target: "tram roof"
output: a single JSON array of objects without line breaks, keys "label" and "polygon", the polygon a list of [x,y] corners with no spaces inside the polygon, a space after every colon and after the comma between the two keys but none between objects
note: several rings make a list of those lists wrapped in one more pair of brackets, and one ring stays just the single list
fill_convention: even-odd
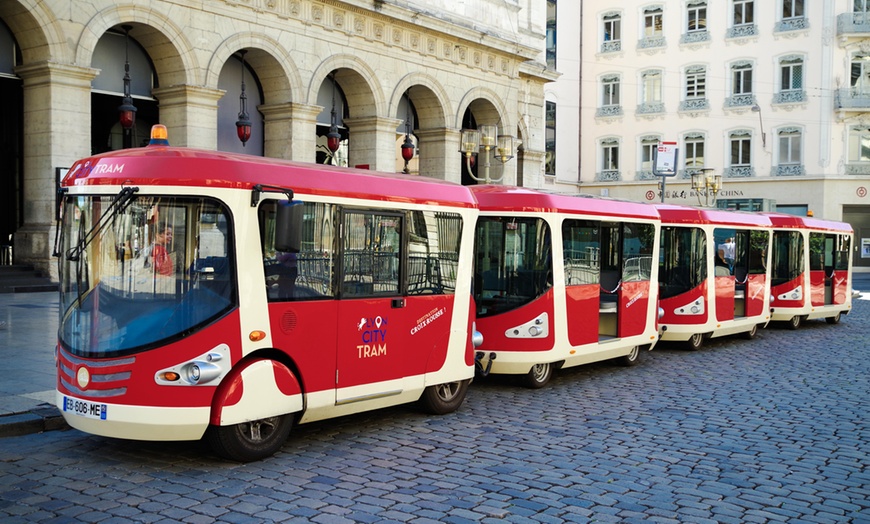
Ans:
[{"label": "tram roof", "polygon": [[770,212],[765,214],[771,221],[774,227],[783,228],[806,228],[830,231],[853,233],[853,229],[850,224],[843,222],[825,220],[812,217],[806,217],[781,213],[774,213]]},{"label": "tram roof", "polygon": [[514,211],[548,213],[559,212],[573,214],[614,216],[643,219],[658,220],[658,215],[655,209],[647,203],[605,198],[582,194],[553,193],[521,187],[498,185],[476,185],[471,187],[481,211]]},{"label": "tram roof", "polygon": [[703,208],[673,204],[653,204],[661,217],[663,223],[678,224],[715,224],[743,226],[771,227],[771,220],[764,214],[712,208]]},{"label": "tram roof", "polygon": [[299,162],[243,154],[164,146],[149,146],[110,152],[82,159],[75,163],[64,178],[62,186],[111,185],[176,186],[250,190],[258,184],[292,189],[297,195],[309,194],[388,201],[397,201],[422,204],[430,203],[458,207],[475,207],[475,201],[467,187],[451,182],[413,175],[383,173],[360,169]]}]

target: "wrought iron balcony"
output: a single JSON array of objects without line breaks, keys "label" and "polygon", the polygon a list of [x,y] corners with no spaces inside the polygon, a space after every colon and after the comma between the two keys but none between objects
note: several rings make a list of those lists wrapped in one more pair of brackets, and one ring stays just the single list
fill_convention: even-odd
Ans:
[{"label": "wrought iron balcony", "polygon": [[621,105],[609,105],[599,107],[596,112],[596,117],[601,117],[605,118],[623,116],[623,110]]},{"label": "wrought iron balcony", "polygon": [[791,18],[780,21],[776,23],[774,31],[777,32],[784,32],[800,30],[809,28],[809,23],[808,19],[804,17],[798,18]]},{"label": "wrought iron balcony", "polygon": [[729,28],[726,35],[726,38],[742,38],[754,36],[758,35],[758,27],[754,24],[742,24]]},{"label": "wrought iron balcony", "polygon": [[870,163],[850,163],[845,165],[845,173],[848,175],[870,175]]},{"label": "wrought iron balcony", "polygon": [[837,89],[836,96],[834,103],[836,110],[846,110],[865,111],[870,109],[870,90],[852,88]]},{"label": "wrought iron balcony", "polygon": [[773,176],[800,176],[805,175],[805,169],[804,165],[800,164],[787,164],[783,165],[778,165],[773,168],[772,173]]},{"label": "wrought iron balcony", "polygon": [[681,37],[680,44],[694,44],[699,43],[706,42],[711,40],[710,32],[706,30],[701,31],[693,31],[684,33]]},{"label": "wrought iron balcony", "polygon": [[734,166],[723,169],[723,178],[746,178],[754,176],[754,171],[753,167],[749,166]]},{"label": "wrought iron balcony", "polygon": [[850,12],[837,15],[837,35],[844,37],[865,37],[870,35],[870,13],[858,13]]},{"label": "wrought iron balcony", "polygon": [[602,170],[596,174],[596,181],[619,181],[622,179],[620,170]]}]

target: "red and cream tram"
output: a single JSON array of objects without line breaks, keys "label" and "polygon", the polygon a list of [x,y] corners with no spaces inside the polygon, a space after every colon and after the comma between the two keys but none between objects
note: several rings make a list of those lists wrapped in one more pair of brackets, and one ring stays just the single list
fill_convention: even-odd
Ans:
[{"label": "red and cream tram", "polygon": [[59,260],[61,280],[61,313],[57,354],[57,404],[70,426],[96,435],[143,440],[195,440],[205,436],[219,455],[246,462],[273,454],[284,443],[294,422],[301,423],[419,400],[430,412],[445,413],[459,408],[474,373],[470,301],[473,237],[478,209],[468,188],[425,178],[300,164],[258,157],[152,145],[85,158],[75,163],[64,178]]},{"label": "red and cream tram", "polygon": [[848,314],[851,308],[851,247],[853,243],[853,231],[850,224],[805,217],[771,213],[767,215],[773,226],[772,286],[771,293],[772,320],[785,322],[793,329],[797,329],[804,320],[824,318],[831,324],[839,323],[842,314]]},{"label": "red and cream tram", "polygon": [[664,204],[655,204],[662,221],[661,248],[659,260],[659,304],[663,312],[659,321],[663,341],[684,341],[690,349],[699,349],[706,338],[737,334],[753,339],[759,327],[764,327],[770,320],[769,300],[770,280],[768,258],[771,240],[771,222],[765,215]]},{"label": "red and cream tram", "polygon": [[473,186],[480,212],[477,228],[473,294],[476,311],[476,327],[483,339],[477,350],[477,365],[483,373],[522,375],[525,385],[534,388],[545,386],[555,369],[617,358],[629,365],[636,362],[642,350],[651,349],[658,338],[656,326],[656,292],[659,219],[654,208],[646,204],[544,193],[528,189],[502,186]]}]

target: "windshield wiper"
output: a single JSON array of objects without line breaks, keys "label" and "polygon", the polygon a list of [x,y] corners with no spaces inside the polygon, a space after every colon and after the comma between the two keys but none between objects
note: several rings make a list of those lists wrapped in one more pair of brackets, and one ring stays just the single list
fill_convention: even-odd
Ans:
[{"label": "windshield wiper", "polygon": [[79,238],[75,246],[71,247],[67,252],[66,259],[70,261],[79,261],[84,250],[117,215],[123,213],[135,198],[135,194],[139,191],[139,187],[124,187],[105,210],[91,229]]}]

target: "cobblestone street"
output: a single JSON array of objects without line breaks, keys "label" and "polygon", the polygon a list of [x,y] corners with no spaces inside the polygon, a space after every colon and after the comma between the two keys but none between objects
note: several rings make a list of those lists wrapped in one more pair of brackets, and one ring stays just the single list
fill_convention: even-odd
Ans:
[{"label": "cobblestone street", "polygon": [[411,405],[297,427],[280,453],[268,460],[244,465],[218,460],[200,443],[129,442],[86,435],[73,429],[0,439],[0,519],[4,522],[251,522],[276,521],[323,522],[725,522],[870,523],[870,435],[867,402],[870,353],[869,303],[857,298],[853,312],[837,326],[810,320],[798,332],[770,326],[753,341],[731,338],[709,340],[699,353],[659,345],[639,366],[626,369],[606,362],[559,372],[547,388],[529,391],[502,377],[477,379],[459,412],[441,417],[424,416]]}]

